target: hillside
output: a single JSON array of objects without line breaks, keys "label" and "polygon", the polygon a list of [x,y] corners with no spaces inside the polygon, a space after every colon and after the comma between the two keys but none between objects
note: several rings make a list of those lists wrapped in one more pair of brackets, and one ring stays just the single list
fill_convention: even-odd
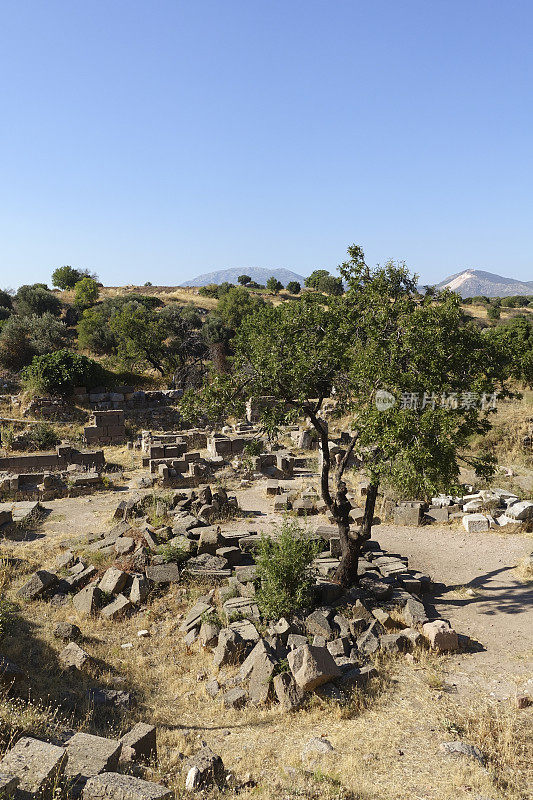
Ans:
[{"label": "hillside", "polygon": [[502,297],[516,295],[533,295],[533,281],[525,282],[480,270],[468,269],[448,277],[438,284],[436,288],[441,289],[448,288],[458,293],[464,298],[477,296]]},{"label": "hillside", "polygon": [[274,268],[245,267],[241,268],[233,268],[205,273],[181,284],[183,287],[192,286],[198,287],[213,284],[218,285],[225,282],[237,284],[239,276],[245,274],[251,277],[252,280],[260,284],[265,285],[267,280],[272,276],[279,280],[285,286],[290,281],[297,281],[303,284],[305,279],[303,276],[284,268]]}]

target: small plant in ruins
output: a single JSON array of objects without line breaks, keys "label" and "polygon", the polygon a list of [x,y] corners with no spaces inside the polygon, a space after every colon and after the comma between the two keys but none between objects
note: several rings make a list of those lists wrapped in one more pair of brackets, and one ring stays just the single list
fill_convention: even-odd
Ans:
[{"label": "small plant in ruins", "polygon": [[270,620],[276,619],[308,606],[310,602],[312,582],[310,571],[310,565],[318,553],[319,547],[317,542],[307,537],[304,531],[295,520],[286,519],[281,525],[278,536],[274,539],[262,537],[256,554],[257,576],[260,582],[260,588],[256,596],[257,603],[263,617]]}]

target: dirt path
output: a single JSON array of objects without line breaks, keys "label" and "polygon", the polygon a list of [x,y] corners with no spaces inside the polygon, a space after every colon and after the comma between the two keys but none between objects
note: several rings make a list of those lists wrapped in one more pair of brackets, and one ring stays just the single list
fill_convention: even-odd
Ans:
[{"label": "dirt path", "polygon": [[482,650],[462,655],[450,662],[450,679],[459,691],[470,688],[481,688],[498,697],[510,696],[529,682],[529,690],[533,695],[533,585],[521,583],[514,571],[517,561],[533,549],[533,539],[517,534],[502,535],[494,532],[470,534],[459,528],[426,526],[416,529],[381,525],[374,528],[374,536],[385,549],[408,556],[410,567],[428,573],[437,583],[436,590],[424,600],[433,604],[436,614],[448,619],[458,632],[466,634],[481,644]]}]

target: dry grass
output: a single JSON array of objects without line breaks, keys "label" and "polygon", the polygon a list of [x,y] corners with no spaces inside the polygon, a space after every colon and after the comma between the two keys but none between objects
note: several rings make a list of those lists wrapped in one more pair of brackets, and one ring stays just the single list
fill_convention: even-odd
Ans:
[{"label": "dry grass", "polygon": [[519,578],[523,583],[533,583],[533,565],[531,562],[531,556],[526,556],[520,560],[516,568],[515,567],[515,572]]}]

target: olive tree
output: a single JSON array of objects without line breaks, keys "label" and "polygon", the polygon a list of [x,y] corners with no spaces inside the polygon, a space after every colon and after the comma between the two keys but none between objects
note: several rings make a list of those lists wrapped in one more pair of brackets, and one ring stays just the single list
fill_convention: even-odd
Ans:
[{"label": "olive tree", "polygon": [[[415,280],[404,266],[392,262],[372,270],[365,264],[362,249],[353,245],[339,271],[347,288],[345,295],[310,304],[301,299],[273,308],[267,306],[244,318],[232,343],[235,353],[231,375],[211,377],[201,392],[184,398],[184,408],[189,417],[194,407],[224,416],[242,412],[246,398],[273,396],[279,401],[262,411],[261,424],[272,435],[280,425],[306,416],[317,432],[321,451],[320,487],[323,500],[338,527],[342,554],[336,577],[345,586],[356,579],[358,558],[364,541],[370,537],[379,487],[383,481],[394,481],[426,493],[445,488],[458,478],[460,457],[469,458],[466,452],[470,436],[489,430],[491,408],[483,408],[480,400],[504,389],[500,353],[462,312],[458,297],[446,292],[436,300],[420,300]],[[351,458],[368,474],[369,482],[362,524],[356,531],[350,531],[350,507],[344,475]],[[334,413],[350,419],[350,438],[341,459],[333,461],[323,402],[330,397],[336,402]],[[490,470],[490,464],[470,459],[479,469]],[[469,402],[456,402],[465,396]]]}]

